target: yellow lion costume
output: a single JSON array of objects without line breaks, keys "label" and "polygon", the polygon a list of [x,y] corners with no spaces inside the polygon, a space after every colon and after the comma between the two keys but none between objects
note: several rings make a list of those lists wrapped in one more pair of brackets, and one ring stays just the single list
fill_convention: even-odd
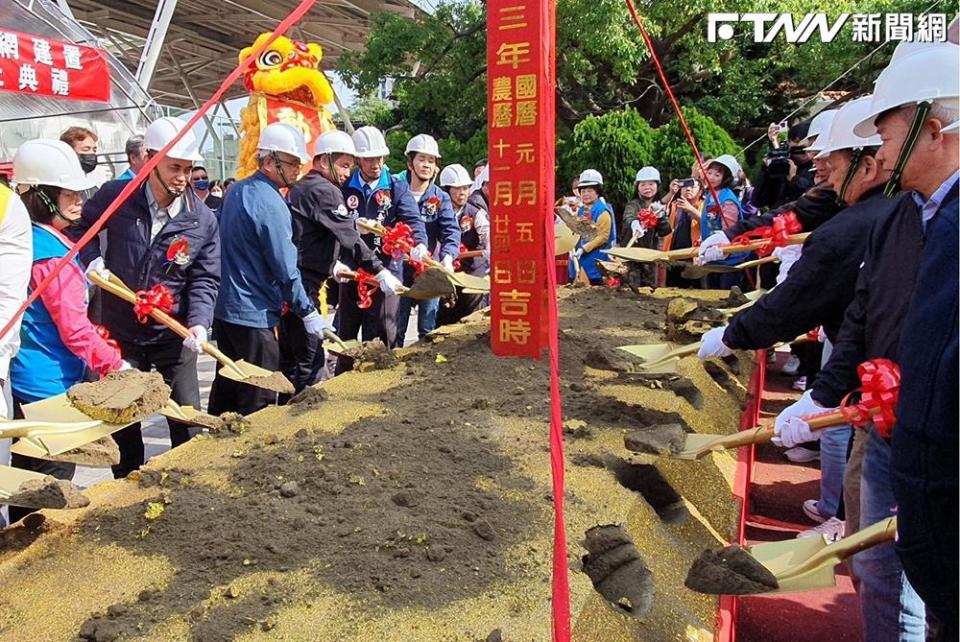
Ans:
[{"label": "yellow lion costume", "polygon": [[[254,173],[257,168],[256,151],[260,132],[267,124],[278,121],[291,124],[303,130],[307,143],[307,150],[312,153],[316,138],[322,133],[336,128],[325,106],[333,100],[333,90],[319,66],[322,55],[322,48],[314,43],[306,44],[280,36],[254,60],[244,76],[244,85],[250,93],[249,103],[241,112],[241,137],[236,178],[241,179]],[[270,37],[271,33],[262,33],[252,46],[241,50],[239,57],[241,62]]]}]

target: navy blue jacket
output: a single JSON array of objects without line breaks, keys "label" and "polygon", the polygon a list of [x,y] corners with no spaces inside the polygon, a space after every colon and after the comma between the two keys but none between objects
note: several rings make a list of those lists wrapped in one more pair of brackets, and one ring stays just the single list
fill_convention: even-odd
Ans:
[{"label": "navy blue jacket", "polygon": [[284,302],[288,303],[292,312],[301,319],[316,309],[305,291],[298,265],[298,253],[293,241],[292,215],[276,184],[259,171],[235,184],[228,193],[220,214],[220,234],[223,251],[223,280],[216,306],[216,319],[233,324],[262,329],[275,327],[279,322]]},{"label": "navy blue jacket", "polygon": [[[105,226],[107,248],[103,257],[106,267],[136,291],[162,284],[172,291],[175,302],[171,315],[189,327],[196,325],[211,327],[220,279],[220,247],[217,218],[189,189],[184,195],[185,202],[179,214],[162,228],[154,240],[150,241],[151,218],[145,190],[150,188],[145,181],[114,214]],[[102,299],[102,319],[110,334],[119,340],[144,345],[180,340],[173,332],[156,323],[138,324],[130,303],[105,293]],[[83,233],[92,226],[127,184],[127,180],[115,180],[105,184],[84,204],[79,232]],[[86,265],[101,254],[99,238],[95,236],[81,252],[81,257]],[[168,260],[167,253],[172,242],[182,240],[187,242],[186,259]]]},{"label": "navy blue jacket", "polygon": [[[451,256],[455,261],[460,254],[461,231],[448,194],[431,182],[418,202],[421,221],[423,222],[428,240],[427,247],[438,261],[444,256]],[[435,203],[438,198],[439,204]]]},{"label": "navy blue jacket", "polygon": [[[428,240],[424,224],[420,217],[420,212],[406,182],[391,176],[385,167],[377,183],[372,190],[361,179],[359,169],[355,170],[349,181],[342,188],[344,198],[349,215],[353,218],[365,218],[378,221],[385,226],[392,226],[399,222],[403,222],[410,226],[415,244],[427,244]],[[402,273],[402,263],[382,252],[382,239],[374,234],[361,235],[368,246],[376,250],[381,261],[399,278]]]}]

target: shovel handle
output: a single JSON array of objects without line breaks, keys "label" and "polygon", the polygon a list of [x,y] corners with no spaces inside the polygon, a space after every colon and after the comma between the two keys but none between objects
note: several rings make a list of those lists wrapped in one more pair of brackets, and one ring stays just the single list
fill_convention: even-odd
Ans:
[{"label": "shovel handle", "polygon": [[[95,272],[90,272],[89,279],[106,291],[131,303],[136,303],[136,294],[121,280],[112,273],[109,281],[105,280]],[[184,339],[192,337],[192,335],[184,325],[163,311],[154,309],[149,313],[154,319]],[[226,367],[230,368],[242,376],[246,376],[236,363],[209,342],[205,342],[202,347],[205,352]]]},{"label": "shovel handle", "polygon": [[[722,245],[718,248],[725,254],[731,254],[756,250],[768,243],[763,239],[741,244],[729,245]],[[699,252],[697,247],[668,251],[664,253],[669,260],[694,258]],[[806,239],[809,233],[801,233],[788,236],[785,244],[790,245],[803,243]]]},{"label": "shovel handle", "polygon": [[777,574],[777,579],[781,581],[802,575],[818,568],[827,563],[834,564],[844,560],[857,553],[874,546],[895,540],[897,529],[897,518],[893,516],[876,523],[836,542],[826,546],[795,566]]},{"label": "shovel handle", "polygon": [[466,259],[479,257],[484,254],[484,250],[468,250],[459,254],[458,259]]}]

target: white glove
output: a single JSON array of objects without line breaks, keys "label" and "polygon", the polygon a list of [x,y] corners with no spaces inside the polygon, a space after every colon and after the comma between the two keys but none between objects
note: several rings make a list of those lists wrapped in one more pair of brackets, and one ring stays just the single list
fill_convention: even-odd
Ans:
[{"label": "white glove", "polygon": [[403,283],[387,269],[384,268],[374,276],[380,285],[380,289],[388,296],[396,296],[403,287]]},{"label": "white glove", "polygon": [[772,440],[775,445],[789,448],[805,442],[814,441],[820,439],[820,432],[811,430],[808,423],[802,418],[824,412],[825,408],[812,399],[811,391],[807,390],[800,399],[783,410],[776,418],[774,428],[774,436]]},{"label": "white glove", "polygon": [[131,364],[125,360],[122,360],[120,365],[117,371],[121,371],[132,370],[133,368]]},{"label": "white glove", "polygon": [[412,248],[410,252],[411,259],[416,262],[424,264],[429,255],[429,251],[425,245],[421,243]]},{"label": "white glove", "polygon": [[333,330],[332,325],[320,315],[319,311],[314,310],[302,319],[306,332],[320,338],[324,337],[324,330]]},{"label": "white glove", "polygon": [[583,248],[581,247],[574,250],[571,254],[572,258],[579,260],[582,256],[584,252]]},{"label": "white glove", "polygon": [[721,260],[725,257],[719,246],[730,242],[726,235],[723,231],[718,231],[713,233],[701,242],[698,251],[698,263],[701,264]]},{"label": "white glove", "polygon": [[634,238],[641,238],[645,235],[645,230],[641,224],[639,220],[633,220],[630,225],[632,233]]},{"label": "white glove", "polygon": [[702,360],[713,357],[724,357],[732,354],[732,350],[727,347],[722,339],[727,326],[721,326],[710,330],[703,335],[701,339],[701,345],[697,354],[698,358]]},{"label": "white glove", "polygon": [[183,340],[183,345],[190,350],[198,354],[203,353],[203,346],[207,341],[208,337],[206,328],[200,325],[196,325],[189,328],[190,336]]},{"label": "white glove", "polygon": [[445,255],[442,260],[442,264],[444,269],[451,273],[455,272],[453,263],[454,259],[450,255]]},{"label": "white glove", "polygon": [[[363,217],[359,217],[356,221],[357,227],[359,229],[361,225],[368,227],[375,227],[377,222],[374,220],[368,219]],[[370,233],[365,230],[360,230],[362,234],[363,233]]]},{"label": "white glove", "polygon": [[102,257],[96,257],[87,267],[85,271],[85,275],[89,275],[91,272],[95,273],[104,280],[109,280],[111,273],[106,267]]},{"label": "white glove", "polygon": [[350,282],[351,278],[345,275],[350,272],[350,268],[338,260],[337,260],[333,268],[332,275],[335,281],[342,284]]}]

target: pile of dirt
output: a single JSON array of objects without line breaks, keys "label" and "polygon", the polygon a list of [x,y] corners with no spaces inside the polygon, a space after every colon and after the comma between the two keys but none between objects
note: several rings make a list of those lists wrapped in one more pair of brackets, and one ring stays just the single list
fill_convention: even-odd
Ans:
[{"label": "pile of dirt", "polygon": [[89,505],[90,501],[82,492],[80,488],[69,481],[57,479],[51,476],[46,476],[42,479],[30,480],[22,483],[14,494],[3,501],[8,504],[27,508],[44,509],[77,509]]},{"label": "pile of dirt", "polygon": [[661,424],[648,426],[643,429],[631,431],[624,436],[624,446],[630,451],[656,455],[667,454],[675,454],[681,450],[684,442],[685,432],[679,423]]},{"label": "pile of dirt", "polygon": [[112,437],[108,435],[55,456],[58,461],[93,467],[107,467],[119,464],[120,460],[120,453],[118,445]]},{"label": "pile of dirt", "polygon": [[109,373],[99,381],[80,383],[73,386],[67,391],[67,396],[73,406],[88,416],[112,424],[122,424],[137,421],[163,408],[170,396],[171,390],[164,382],[162,376],[156,372],[145,372],[132,369],[119,372]]},{"label": "pile of dirt", "polygon": [[620,612],[638,618],[649,614],[653,608],[654,585],[652,573],[646,565],[639,552],[622,525],[598,525],[588,530],[583,544],[589,553],[582,557],[583,572],[587,574],[596,590],[606,599],[609,604]]},{"label": "pile of dirt", "polygon": [[365,342],[355,348],[351,348],[343,352],[341,356],[353,360],[353,369],[360,372],[388,369],[399,364],[399,359],[393,351],[384,345],[380,339],[374,339],[373,341]]},{"label": "pile of dirt", "polygon": [[295,387],[286,376],[279,372],[273,372],[268,375],[252,375],[243,380],[244,383],[263,389],[283,394],[293,394],[295,391]]},{"label": "pile of dirt", "polygon": [[768,592],[778,588],[778,582],[772,572],[751,556],[749,552],[737,545],[724,548],[706,550],[695,560],[685,581],[685,585],[692,590],[708,594],[747,595]]},{"label": "pile of dirt", "polygon": [[708,305],[702,302],[678,297],[671,300],[667,309],[665,336],[668,340],[683,344],[699,341],[703,334],[714,327],[724,324],[727,318],[712,304]]}]

